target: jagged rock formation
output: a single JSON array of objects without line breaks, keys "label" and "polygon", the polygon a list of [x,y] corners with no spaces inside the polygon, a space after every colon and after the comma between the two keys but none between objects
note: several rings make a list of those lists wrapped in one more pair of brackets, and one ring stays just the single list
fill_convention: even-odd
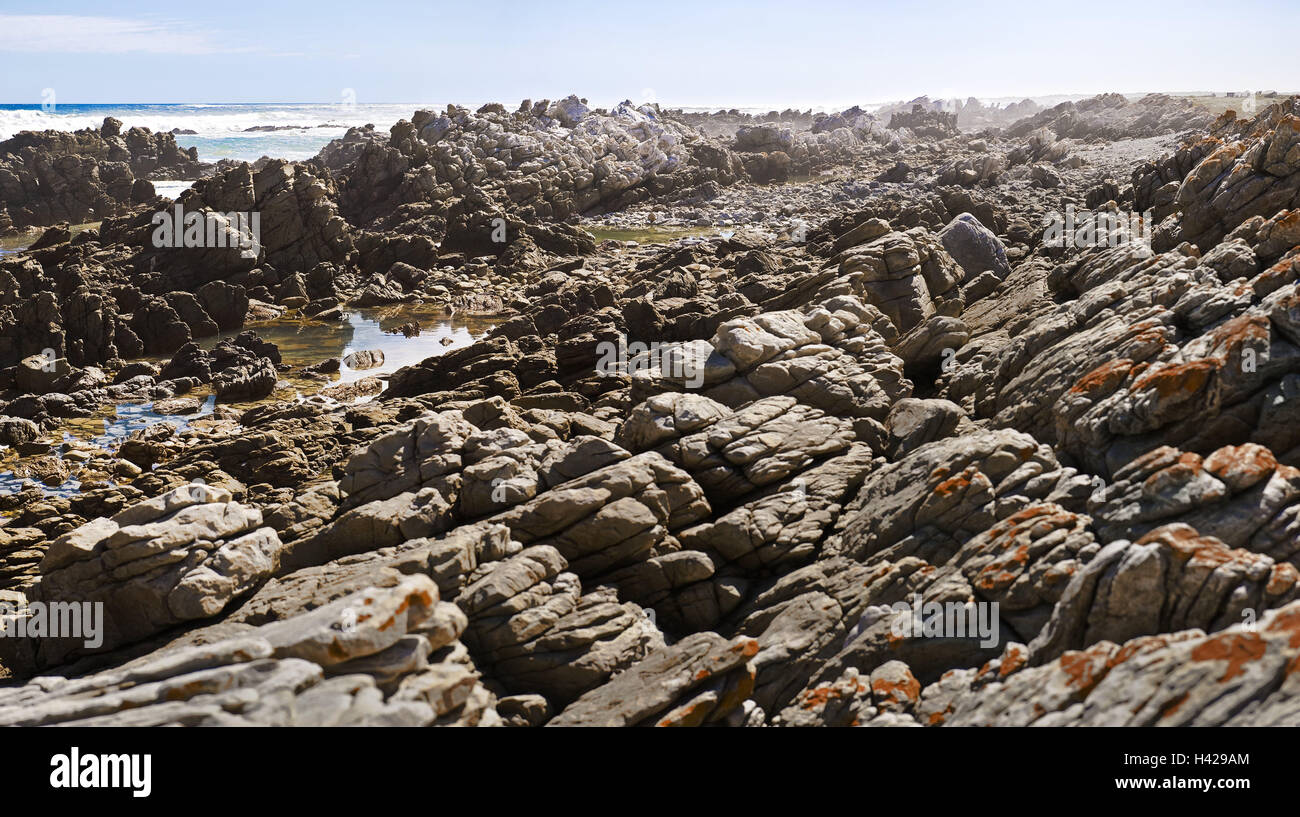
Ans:
[{"label": "jagged rock formation", "polygon": [[121,122],[109,117],[98,130],[89,128],[71,133],[58,131],[24,132],[0,143],[0,235],[23,228],[52,226],[61,222],[76,224],[116,215],[134,205],[152,201],[155,196],[149,177],[156,174],[194,176],[202,171],[195,149],[181,150],[170,133],[152,133],[146,128],[132,128],[122,133]]},{"label": "jagged rock formation", "polygon": [[1021,120],[1007,129],[1007,135],[1014,138],[1028,135],[1041,128],[1047,128],[1059,138],[1085,139],[1095,137],[1113,140],[1121,136],[1138,138],[1167,133],[1179,133],[1206,127],[1213,118],[1208,112],[1188,100],[1161,94],[1150,94],[1137,101],[1130,101],[1121,94],[1109,93],[1077,102],[1065,102]]},{"label": "jagged rock formation", "polygon": [[957,134],[957,114],[928,110],[918,102],[906,113],[896,112],[891,115],[888,128],[892,130],[906,129],[919,136],[942,139]]}]

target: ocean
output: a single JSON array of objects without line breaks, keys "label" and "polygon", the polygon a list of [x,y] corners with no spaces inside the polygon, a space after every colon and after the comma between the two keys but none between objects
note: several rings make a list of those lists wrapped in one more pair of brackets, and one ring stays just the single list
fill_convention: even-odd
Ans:
[{"label": "ocean", "polygon": [[446,103],[334,104],[59,104],[48,111],[36,105],[0,104],[0,142],[23,130],[75,130],[100,126],[105,117],[116,117],[127,127],[142,126],[154,131],[194,131],[175,135],[180,147],[197,147],[200,160],[210,162],[225,159],[253,161],[263,156],[293,160],[309,159],[331,140],[343,136],[349,127],[370,123],[385,131],[401,118],[409,119],[416,109],[443,109]]}]

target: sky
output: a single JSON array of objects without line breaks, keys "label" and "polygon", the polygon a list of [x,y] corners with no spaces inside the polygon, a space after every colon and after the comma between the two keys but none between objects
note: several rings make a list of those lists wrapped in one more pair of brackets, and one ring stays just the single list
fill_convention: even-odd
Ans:
[{"label": "sky", "polygon": [[54,89],[59,103],[340,102],[349,92],[356,103],[428,102],[474,104],[563,97],[573,92],[600,106],[628,99],[674,106],[825,107],[915,98],[990,98],[1147,91],[1300,90],[1300,60],[1292,40],[1300,27],[1300,3],[1293,0],[1062,2],[836,2],[832,0],[670,0],[631,2],[571,0],[420,2],[390,0],[133,3],[108,1],[0,0],[0,104],[40,104],[44,89]]}]

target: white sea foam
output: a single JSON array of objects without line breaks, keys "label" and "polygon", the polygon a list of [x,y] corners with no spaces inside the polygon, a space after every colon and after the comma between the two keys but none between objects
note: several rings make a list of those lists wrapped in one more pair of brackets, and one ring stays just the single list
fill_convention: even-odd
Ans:
[{"label": "white sea foam", "polygon": [[37,109],[0,109],[0,139],[7,139],[19,131],[51,129],[69,131],[90,127],[98,128],[106,116],[112,116],[122,121],[125,127],[142,126],[155,131],[194,130],[197,135],[211,137],[240,136],[254,138],[264,134],[246,130],[258,126],[291,126],[308,129],[327,124],[344,128],[369,123],[379,126],[389,126],[401,118],[408,118],[419,106],[410,104],[356,105],[350,108],[335,104],[316,105],[185,105],[169,110],[167,106],[95,106],[89,109],[83,106],[64,106],[49,112]]},{"label": "white sea foam", "polygon": [[192,180],[157,180],[152,183],[156,194],[167,198],[174,199],[194,184]]},{"label": "white sea foam", "polygon": [[[124,128],[139,126],[155,131],[194,131],[177,134],[177,143],[184,147],[197,146],[201,160],[214,161],[221,158],[252,159],[265,155],[281,158],[300,159],[312,156],[330,140],[342,136],[348,128],[369,123],[385,131],[401,118],[410,118],[416,109],[436,107],[430,104],[405,103],[343,106],[339,104],[295,105],[188,105],[59,106],[50,112],[34,108],[0,108],[0,140],[8,139],[20,131],[35,130],[71,131],[100,127],[105,117],[111,116],[122,121]],[[249,131],[258,126],[293,129],[266,131]]]}]

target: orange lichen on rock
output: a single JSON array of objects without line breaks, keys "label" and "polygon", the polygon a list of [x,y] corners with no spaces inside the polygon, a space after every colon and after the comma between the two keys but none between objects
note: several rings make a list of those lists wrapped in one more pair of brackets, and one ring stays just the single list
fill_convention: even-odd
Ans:
[{"label": "orange lichen on rock", "polygon": [[1208,334],[1216,341],[1216,345],[1221,344],[1228,348],[1239,346],[1247,341],[1256,340],[1268,341],[1270,334],[1270,321],[1265,315],[1244,314],[1226,321]]},{"label": "orange lichen on rock", "polygon": [[[1014,583],[1019,576],[1008,571],[996,569],[999,567],[991,565],[984,569],[976,582],[976,588],[987,591],[993,591],[1002,589]],[[997,570],[990,575],[989,570]]]},{"label": "orange lichen on rock", "polygon": [[1139,655],[1156,650],[1162,649],[1178,639],[1166,634],[1137,637],[1128,641],[1115,652],[1107,662],[1107,669],[1113,668]]},{"label": "orange lichen on rock", "polygon": [[393,614],[382,624],[377,628],[383,631],[395,625],[396,621],[396,617],[404,613],[410,606],[413,599],[426,608],[431,607],[435,604],[436,600],[428,591],[421,590],[409,594],[404,598]]},{"label": "orange lichen on rock", "polygon": [[1236,561],[1247,567],[1268,562],[1268,557],[1248,550],[1231,548],[1215,537],[1200,535],[1196,529],[1184,523],[1173,523],[1150,531],[1137,541],[1138,545],[1157,543],[1167,548],[1177,558],[1191,567],[1213,569]]},{"label": "orange lichen on rock", "polygon": [[748,663],[729,673],[726,687],[717,705],[717,710],[722,713],[727,713],[741,706],[745,700],[749,699],[753,693],[757,676],[757,672],[752,663]]},{"label": "orange lichen on rock", "polygon": [[1029,657],[1027,650],[1021,649],[1012,649],[1007,652],[1003,659],[998,671],[999,677],[1004,678],[1027,665]]},{"label": "orange lichen on rock", "polygon": [[1121,358],[1103,364],[1081,377],[1069,391],[1076,394],[1111,393],[1130,375],[1134,364],[1132,360],[1125,358]]},{"label": "orange lichen on rock", "polygon": [[757,655],[759,648],[759,643],[757,639],[751,638],[747,638],[729,648],[733,651],[737,651],[742,655],[747,658]]},{"label": "orange lichen on rock", "polygon": [[871,689],[873,695],[900,703],[911,701],[916,701],[919,697],[921,689],[920,685],[916,678],[909,675],[907,679],[898,682],[894,682],[881,678],[872,682]]},{"label": "orange lichen on rock", "polygon": [[[1194,453],[1188,452],[1183,454],[1172,464],[1158,470],[1147,477],[1142,486],[1142,495],[1150,497],[1176,493],[1179,489],[1197,479],[1204,470],[1201,457]],[[1219,499],[1226,495],[1223,488],[1207,492],[1203,497],[1208,500]]]},{"label": "orange lichen on rock", "polygon": [[934,492],[938,495],[943,496],[949,496],[970,487],[972,478],[977,471],[978,473],[978,468],[972,465],[967,467],[959,474],[949,478],[941,482],[934,488]]},{"label": "orange lichen on rock", "polygon": [[1029,546],[1025,544],[1020,544],[1012,551],[1004,553],[998,558],[981,569],[976,582],[976,586],[984,590],[994,590],[1001,589],[1015,582],[1020,577],[1020,572],[1029,562]]},{"label": "orange lichen on rock", "polygon": [[1059,509],[1047,504],[1034,504],[1018,510],[995,524],[989,531],[990,539],[995,541],[1005,538],[1009,541],[1004,547],[1010,544],[1026,525],[1035,523],[1047,526],[1043,528],[1035,527],[1031,532],[1038,537],[1058,526],[1058,520],[1062,520],[1064,515],[1059,513]]},{"label": "orange lichen on rock", "polygon": [[676,710],[657,722],[658,727],[689,727],[701,725],[705,719],[715,708],[715,702],[709,698],[694,702]]},{"label": "orange lichen on rock", "polygon": [[[997,660],[997,676],[999,680],[1027,666],[1029,655],[1023,645],[1011,644]],[[994,661],[988,661],[977,672],[974,679],[977,683],[994,671]]]},{"label": "orange lichen on rock", "polygon": [[1274,617],[1265,630],[1266,632],[1291,634],[1288,642],[1288,646],[1292,648],[1300,648],[1300,605],[1292,604],[1282,610]]},{"label": "orange lichen on rock", "polygon": [[1271,476],[1278,466],[1276,458],[1268,448],[1254,443],[1248,443],[1238,446],[1224,446],[1211,454],[1203,461],[1203,468],[1223,481],[1235,492],[1244,490]]},{"label": "orange lichen on rock", "polygon": [[1081,651],[1067,651],[1058,660],[1058,666],[1067,677],[1066,684],[1085,696],[1104,678],[1110,667],[1109,661],[1114,645],[1109,642],[1101,642]]},{"label": "orange lichen on rock", "polygon": [[840,695],[833,685],[824,685],[807,691],[801,695],[801,699],[800,706],[806,710],[810,710],[824,706],[830,700]]},{"label": "orange lichen on rock", "polygon": [[[821,685],[804,691],[799,695],[799,706],[807,711],[823,707],[832,700],[842,699],[848,696],[864,693],[868,691],[867,685],[860,683],[856,683],[850,687],[842,685],[830,684]],[[917,693],[919,696],[919,683]]]},{"label": "orange lichen on rock", "polygon": [[1259,634],[1250,632],[1230,632],[1215,636],[1212,636],[1193,650],[1191,658],[1195,661],[1227,661],[1227,667],[1218,682],[1223,683],[1241,674],[1246,663],[1261,659],[1267,651],[1267,644]]},{"label": "orange lichen on rock", "polygon": [[1192,396],[1202,391],[1211,383],[1213,375],[1222,367],[1222,361],[1215,359],[1201,359],[1183,363],[1163,366],[1137,380],[1131,387],[1131,392],[1154,390],[1160,399],[1183,398]]},{"label": "orange lichen on rock", "polygon": [[1265,590],[1266,595],[1275,597],[1282,595],[1300,583],[1300,571],[1289,563],[1278,563],[1273,566]]}]

